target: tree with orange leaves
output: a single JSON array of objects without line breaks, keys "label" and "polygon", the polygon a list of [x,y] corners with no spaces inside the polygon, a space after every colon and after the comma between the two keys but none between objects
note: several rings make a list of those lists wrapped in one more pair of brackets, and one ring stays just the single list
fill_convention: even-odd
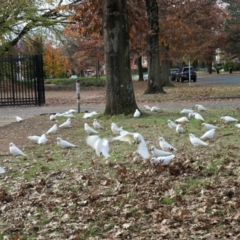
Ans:
[{"label": "tree with orange leaves", "polygon": [[63,55],[63,49],[59,47],[60,48],[53,46],[55,45],[51,42],[50,42],[45,45],[43,58],[44,62],[44,71],[46,75],[46,76],[61,77],[65,76],[65,74],[67,70],[69,67],[69,63],[67,57]]}]

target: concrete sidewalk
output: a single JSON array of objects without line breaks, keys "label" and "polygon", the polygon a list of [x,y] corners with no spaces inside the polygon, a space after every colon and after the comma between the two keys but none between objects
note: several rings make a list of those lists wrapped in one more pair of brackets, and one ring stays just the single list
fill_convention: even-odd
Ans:
[{"label": "concrete sidewalk", "polygon": [[[24,119],[45,114],[47,114],[62,113],[69,110],[69,109],[73,109],[77,110],[77,106],[59,106],[55,107],[51,106],[23,106],[11,107],[7,106],[9,107],[0,107],[0,127],[10,123],[16,121],[15,116],[19,116],[23,118]],[[81,107],[79,112],[83,112],[88,111],[88,112],[95,111],[101,111],[105,108],[104,107],[99,105],[100,106],[95,107],[89,106]]]}]

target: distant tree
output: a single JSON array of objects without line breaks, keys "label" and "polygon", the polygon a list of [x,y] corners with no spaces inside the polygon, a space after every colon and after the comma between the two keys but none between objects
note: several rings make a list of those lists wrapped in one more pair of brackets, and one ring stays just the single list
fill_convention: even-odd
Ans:
[{"label": "distant tree", "polygon": [[163,82],[160,76],[160,70],[159,49],[159,22],[158,9],[158,5],[156,0],[145,0],[146,10],[148,18],[148,27],[149,31],[147,35],[147,43],[148,65],[148,89],[144,92],[148,94],[157,93],[166,93],[163,89]]},{"label": "distant tree", "polygon": [[228,50],[233,54],[238,54],[240,57],[240,16],[239,12],[240,8],[240,2],[237,0],[233,0],[229,1],[224,1],[228,3],[227,7],[228,13],[228,18],[226,22],[225,27],[227,34],[227,38],[229,45],[229,46]]},{"label": "distant tree", "polygon": [[44,62],[44,71],[47,76],[60,77],[64,77],[66,72],[69,67],[69,63],[67,58],[63,55],[63,49],[61,48],[54,47],[54,43],[50,42],[45,45],[45,46],[43,58]]},{"label": "distant tree", "polygon": [[40,1],[28,0],[12,0],[10,1],[0,1],[0,40],[1,44],[0,49],[0,54],[3,54],[7,52],[14,46],[24,37],[31,32],[31,33],[38,28],[52,28],[67,22],[66,20],[69,15],[67,11],[62,11],[67,7],[64,5],[62,0],[44,0]]}]

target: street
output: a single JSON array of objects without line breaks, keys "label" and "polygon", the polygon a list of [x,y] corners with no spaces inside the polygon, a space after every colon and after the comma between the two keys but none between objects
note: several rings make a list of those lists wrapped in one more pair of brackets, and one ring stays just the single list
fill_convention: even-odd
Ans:
[{"label": "street", "polygon": [[[196,85],[205,85],[203,86],[210,85],[240,85],[240,75],[230,74],[223,74],[225,75],[218,74],[220,75],[204,76],[198,76],[197,79]],[[185,83],[188,83],[186,80]]]}]

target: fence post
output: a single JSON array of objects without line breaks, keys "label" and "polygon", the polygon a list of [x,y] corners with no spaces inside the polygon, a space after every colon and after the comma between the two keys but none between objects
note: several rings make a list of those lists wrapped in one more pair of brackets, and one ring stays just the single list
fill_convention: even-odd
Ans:
[{"label": "fence post", "polygon": [[77,80],[76,83],[76,89],[77,103],[77,110],[79,114],[80,112],[80,80]]}]

